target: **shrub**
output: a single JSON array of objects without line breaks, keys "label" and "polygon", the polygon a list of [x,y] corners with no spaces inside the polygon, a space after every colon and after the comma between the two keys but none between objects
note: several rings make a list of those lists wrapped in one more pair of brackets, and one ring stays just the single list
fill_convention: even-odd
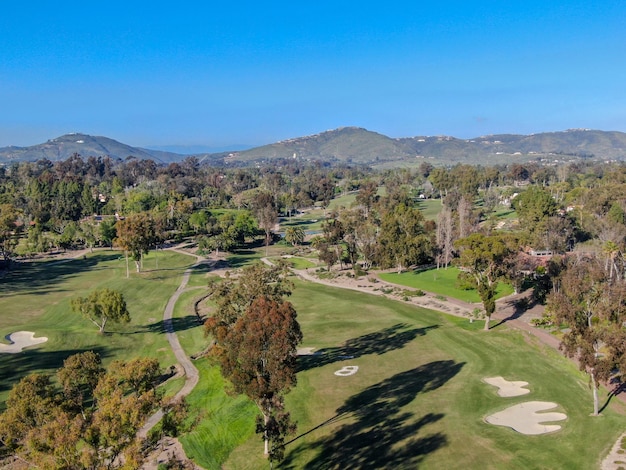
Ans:
[{"label": "shrub", "polygon": [[553,326],[554,324],[554,318],[550,315],[545,315],[540,318],[533,318],[530,323],[534,326],[539,327],[546,327]]},{"label": "shrub", "polygon": [[461,290],[472,290],[476,288],[476,282],[472,275],[467,272],[461,271],[458,275],[455,285],[455,287]]}]

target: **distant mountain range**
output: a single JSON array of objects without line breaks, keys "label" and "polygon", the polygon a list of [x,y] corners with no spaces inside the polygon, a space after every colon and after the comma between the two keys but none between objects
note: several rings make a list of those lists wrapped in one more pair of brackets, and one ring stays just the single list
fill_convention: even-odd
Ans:
[{"label": "distant mountain range", "polygon": [[[447,136],[422,136],[402,138],[393,138],[358,127],[345,127],[308,136],[295,138],[245,150],[237,150],[215,153],[197,153],[192,156],[215,165],[234,165],[267,164],[276,159],[318,160],[326,162],[363,164],[379,167],[415,166],[423,161],[436,165],[447,165],[461,163],[487,165],[535,160],[550,161],[589,158],[601,160],[626,160],[626,133],[611,131],[580,129],[524,135],[508,134],[483,136],[470,139],[463,139]],[[169,163],[183,160],[191,155],[167,151],[133,147],[109,138],[76,133],[65,135],[31,147],[0,147],[0,164],[15,161],[34,161],[45,158],[54,161],[63,160],[75,154],[83,156],[106,156],[123,159],[130,157],[142,159],[152,159],[160,163]]]}]

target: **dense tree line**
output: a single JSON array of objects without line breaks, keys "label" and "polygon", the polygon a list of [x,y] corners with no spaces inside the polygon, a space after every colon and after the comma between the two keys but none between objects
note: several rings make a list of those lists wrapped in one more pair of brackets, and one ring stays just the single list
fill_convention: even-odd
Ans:
[{"label": "dense tree line", "polygon": [[[557,321],[571,323],[575,319],[554,306],[569,305],[564,300],[554,301],[561,294],[574,303],[576,281],[587,279],[567,274],[578,269],[572,259],[584,259],[602,268],[603,278],[592,284],[616,293],[626,273],[626,164],[588,161],[556,165],[534,162],[484,167],[459,164],[449,168],[423,163],[417,168],[375,171],[364,168],[284,161],[276,165],[247,168],[213,168],[191,157],[169,165],[158,165],[148,160],[75,157],[59,162],[14,163],[0,169],[0,250],[4,259],[53,249],[115,245],[124,250],[140,271],[142,255],[167,240],[194,237],[200,249],[218,253],[240,247],[256,237],[268,246],[276,241],[275,227],[280,217],[289,217],[315,205],[324,209],[322,231],[309,241],[301,227],[289,227],[284,238],[297,249],[312,247],[329,271],[350,267],[356,274],[375,268],[404,270],[416,266],[460,266],[463,271],[460,282],[478,290],[487,319],[493,313],[496,284],[504,279],[520,290],[531,277],[537,301],[547,300]],[[618,359],[618,352],[609,353],[609,327],[601,333],[579,329],[564,341],[564,350],[574,356],[584,349],[580,339],[592,334],[598,354]],[[615,318],[600,313],[600,307],[619,311],[618,300],[586,301],[594,310],[580,315],[616,324]],[[608,365],[591,365],[583,361],[594,383],[607,379]],[[441,206],[434,220],[422,214],[422,201],[436,198]],[[354,192],[354,202],[345,207],[327,208],[334,196]],[[528,253],[549,253],[556,260],[542,265]],[[274,312],[278,306],[262,304],[257,307]],[[511,220],[504,216],[507,212],[516,214]]]}]

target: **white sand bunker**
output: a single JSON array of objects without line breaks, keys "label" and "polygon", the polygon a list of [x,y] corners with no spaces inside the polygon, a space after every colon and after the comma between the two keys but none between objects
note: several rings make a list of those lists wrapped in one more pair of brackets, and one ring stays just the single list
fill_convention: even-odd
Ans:
[{"label": "white sand bunker", "polygon": [[334,374],[335,375],[344,377],[356,374],[359,368],[359,366],[343,366],[342,369],[335,371]]},{"label": "white sand bunker", "polygon": [[297,350],[297,354],[298,356],[313,355],[315,354],[314,351],[317,348],[311,347],[307,347],[303,348],[298,348]]},{"label": "white sand bunker", "polygon": [[538,435],[558,431],[562,427],[558,425],[546,425],[541,423],[565,420],[568,416],[560,412],[542,413],[539,412],[555,408],[559,405],[552,402],[532,401],[528,401],[511,407],[487,417],[486,422],[495,425],[510,427],[520,433],[530,435]]},{"label": "white sand bunker", "polygon": [[514,397],[524,395],[530,393],[530,390],[525,388],[528,384],[528,382],[522,381],[506,381],[503,377],[499,376],[498,377],[486,378],[483,379],[485,382],[498,388],[498,395],[501,397]]},{"label": "white sand bunker", "polygon": [[11,344],[8,345],[0,343],[0,353],[9,353],[13,354],[21,352],[24,348],[49,341],[47,337],[41,337],[35,338],[35,333],[27,331],[18,331],[6,336],[6,338]]}]

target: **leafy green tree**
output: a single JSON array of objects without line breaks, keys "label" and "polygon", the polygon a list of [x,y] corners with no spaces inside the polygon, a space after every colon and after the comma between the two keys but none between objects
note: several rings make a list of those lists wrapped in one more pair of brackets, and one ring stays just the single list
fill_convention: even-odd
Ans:
[{"label": "leafy green tree", "polygon": [[[130,254],[136,265],[136,271],[140,273],[142,256],[147,253],[150,247],[154,245],[157,239],[154,219],[145,213],[138,213],[117,221],[116,226],[116,230],[117,236],[116,241],[119,246],[126,251],[127,255]],[[127,270],[127,277],[129,277],[128,268]]]},{"label": "leafy green tree", "polygon": [[552,196],[548,191],[537,186],[531,186],[514,199],[512,205],[517,212],[522,225],[532,231],[538,223],[546,218],[556,214],[557,205]]},{"label": "leafy green tree", "polygon": [[90,218],[86,218],[80,222],[79,227],[79,232],[78,236],[90,250],[92,253],[94,247],[100,240],[100,232],[94,220]]},{"label": "leafy green tree", "polygon": [[84,184],[81,194],[80,200],[82,217],[88,217],[92,216],[98,212],[98,207],[97,192],[88,184]]},{"label": "leafy green tree", "polygon": [[86,404],[92,400],[94,395],[94,391],[100,379],[105,372],[101,360],[100,356],[92,351],[81,353],[70,356],[64,361],[63,366],[57,373],[58,380],[63,389],[63,393],[65,402],[63,407],[83,411]]},{"label": "leafy green tree", "polygon": [[291,226],[286,228],[285,235],[285,240],[295,246],[301,245],[304,241],[305,233],[302,227],[296,226]]},{"label": "leafy green tree", "polygon": [[31,429],[39,427],[54,417],[55,391],[50,376],[41,374],[30,374],[13,387],[6,401],[6,410],[0,417],[0,442],[10,450],[14,451],[20,448]]},{"label": "leafy green tree", "polygon": [[211,334],[219,343],[219,338],[229,330],[239,317],[244,315],[252,303],[256,298],[263,297],[273,300],[280,301],[286,296],[290,296],[293,285],[287,277],[289,272],[285,266],[268,266],[259,262],[243,268],[237,277],[230,277],[218,283],[212,284],[210,297],[216,304],[215,314],[205,322],[205,332]]},{"label": "leafy green tree", "polygon": [[117,233],[115,225],[115,220],[111,218],[107,218],[102,220],[99,226],[99,233],[98,235],[104,245],[107,246],[112,247],[113,243]]},{"label": "leafy green tree", "polygon": [[363,207],[366,217],[378,199],[377,193],[378,189],[378,186],[375,181],[369,180],[363,183],[358,191],[356,196],[355,203]]},{"label": "leafy green tree", "polygon": [[454,246],[461,252],[457,264],[464,269],[474,278],[476,287],[484,307],[486,318],[484,330],[489,330],[489,320],[495,309],[495,300],[498,281],[507,274],[507,260],[514,252],[512,245],[505,235],[485,235],[481,233],[475,233],[467,237],[457,240]]},{"label": "leafy green tree", "polygon": [[270,193],[263,192],[259,192],[255,197],[253,204],[253,210],[259,226],[265,233],[266,256],[267,254],[268,247],[272,238],[272,232],[278,221],[278,213],[274,205],[274,201]]},{"label": "leafy green tree", "polygon": [[318,259],[326,264],[328,271],[330,271],[335,263],[340,260],[340,255],[338,252],[337,247],[340,245],[334,245],[327,242],[325,238],[316,241],[315,247],[318,252]]},{"label": "leafy green tree", "polygon": [[207,227],[209,223],[209,219],[210,215],[209,211],[205,210],[201,210],[193,213],[189,218],[189,223],[192,228],[196,234],[207,234]]},{"label": "leafy green tree", "polygon": [[20,228],[17,223],[19,215],[18,210],[11,204],[0,204],[0,251],[5,262],[8,262],[16,246],[17,246]]},{"label": "leafy green tree", "polygon": [[410,265],[427,263],[433,260],[434,247],[433,234],[426,231],[423,214],[416,208],[409,207],[402,203],[397,205],[382,216],[380,232],[378,239],[378,258],[382,267],[390,267],[395,266],[399,272]]},{"label": "leafy green tree", "polygon": [[121,293],[107,288],[92,291],[87,297],[79,297],[72,299],[71,306],[73,311],[81,314],[99,328],[99,333],[104,334],[107,321],[118,322],[130,322],[130,315],[127,309],[126,301]]}]

